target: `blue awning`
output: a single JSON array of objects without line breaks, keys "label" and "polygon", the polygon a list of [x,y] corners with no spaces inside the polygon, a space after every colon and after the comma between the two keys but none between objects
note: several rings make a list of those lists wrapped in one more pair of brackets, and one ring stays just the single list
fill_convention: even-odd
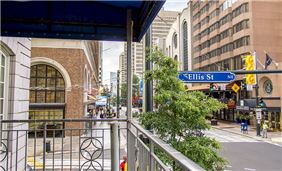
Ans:
[{"label": "blue awning", "polygon": [[1,36],[20,37],[27,37],[69,39],[96,40],[126,41],[126,33],[127,10],[132,9],[132,19],[134,23],[133,28],[133,41],[140,41],[148,28],[166,0],[156,1],[140,1],[132,0],[130,1],[1,1]]}]

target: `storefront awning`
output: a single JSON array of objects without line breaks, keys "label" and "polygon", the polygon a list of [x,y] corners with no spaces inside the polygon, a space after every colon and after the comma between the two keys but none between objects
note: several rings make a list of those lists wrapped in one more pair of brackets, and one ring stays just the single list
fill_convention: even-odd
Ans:
[{"label": "storefront awning", "polygon": [[196,91],[196,90],[200,91],[209,90],[209,86],[211,85],[208,84],[200,84],[202,85],[193,86],[187,90],[192,91]]},{"label": "storefront awning", "polygon": [[97,100],[97,98],[95,96],[91,95],[88,94],[88,98],[91,100]]},{"label": "storefront awning", "polygon": [[89,40],[99,40],[122,41],[127,41],[127,10],[131,10],[133,23],[133,41],[140,41],[166,0],[152,1],[145,1],[133,0],[131,1],[1,1],[1,36],[17,37],[44,38],[72,39]]}]

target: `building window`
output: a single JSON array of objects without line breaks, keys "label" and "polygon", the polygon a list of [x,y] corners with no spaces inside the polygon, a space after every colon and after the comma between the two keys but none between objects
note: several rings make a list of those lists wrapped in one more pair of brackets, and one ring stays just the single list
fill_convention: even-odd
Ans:
[{"label": "building window", "polygon": [[233,33],[236,33],[244,29],[250,28],[249,27],[249,20],[244,20],[242,21],[237,24],[233,26]]},{"label": "building window", "polygon": [[243,68],[243,61],[241,57],[243,54],[238,56],[237,56],[233,58],[233,70],[239,70]]},{"label": "building window", "polygon": [[209,16],[211,20],[213,18],[215,18],[213,17],[218,16],[219,12],[217,8],[216,11],[215,9],[212,13],[211,12]]},{"label": "building window", "polygon": [[219,42],[219,35],[217,35],[213,37],[210,39],[210,45],[214,44],[215,43]]},{"label": "building window", "polygon": [[233,45],[234,49],[239,48],[243,46],[248,46],[250,43],[250,36],[247,36],[240,38],[234,41]]},{"label": "building window", "polygon": [[222,26],[228,22],[230,22],[232,19],[232,15],[230,14],[228,14],[221,19],[220,19],[219,23],[221,27]]},{"label": "building window", "polygon": [[187,27],[187,23],[186,20],[183,24],[183,67],[184,71],[187,71],[188,69],[188,32]]},{"label": "building window", "polygon": [[232,11],[232,18],[234,18],[238,16],[243,13],[245,13],[249,11],[249,8],[248,3],[245,3],[243,4],[235,9],[235,10]]},{"label": "building window", "polygon": [[209,10],[209,4],[205,5],[202,9],[201,7],[200,14],[201,15],[205,13]]},{"label": "building window", "polygon": [[[9,85],[8,87],[9,81],[9,77],[8,79],[9,74],[8,63],[8,57],[1,52],[3,51],[0,51],[1,58],[0,61],[0,118],[1,120],[8,119],[7,117],[8,109],[8,93]],[[7,134],[1,131],[0,135],[1,137],[1,139],[6,139],[7,135]],[[5,130],[7,128],[7,124],[2,124],[1,127],[1,129]],[[2,147],[2,142],[0,145],[0,151]]]},{"label": "building window", "polygon": [[202,20],[200,22],[200,26],[202,26],[207,23],[209,22],[209,16],[206,17]]},{"label": "building window", "polygon": [[225,0],[221,6],[218,8],[220,8],[220,12],[221,12],[232,6],[232,4],[238,1],[239,0]]},{"label": "building window", "polygon": [[228,43],[230,44],[227,44],[221,47],[221,54],[224,54],[225,53],[233,50],[233,43]]},{"label": "building window", "polygon": [[1,72],[0,75],[0,115],[1,119],[5,119],[6,118],[5,114],[7,114],[8,100],[8,92],[7,94],[8,88],[8,72],[7,57],[1,52],[0,71]]},{"label": "building window", "polygon": [[220,36],[219,39],[221,40],[225,39],[227,37],[232,35],[233,34],[232,29],[227,29],[225,30],[218,35]]},{"label": "building window", "polygon": [[[64,117],[64,112],[65,104],[64,106],[65,98],[65,82],[63,77],[59,71],[53,67],[48,65],[41,64],[31,66],[30,83],[30,104],[29,119],[34,120],[42,119],[46,120],[63,119]],[[63,129],[63,123],[57,123],[51,122],[47,124],[47,128],[58,129]],[[29,124],[30,129],[42,129],[42,123],[38,122],[36,123]],[[53,136],[52,130],[50,135]],[[55,136],[59,136],[58,135],[57,131]],[[59,134],[61,135],[62,130]],[[32,134],[32,132],[29,133]]]},{"label": "building window", "polygon": [[64,103],[65,101],[65,83],[63,78],[59,71],[57,71],[54,67],[42,64],[31,66],[30,90],[30,103]]},{"label": "building window", "polygon": [[174,57],[175,62],[176,61],[178,61],[178,58],[176,54]]},{"label": "building window", "polygon": [[174,33],[173,38],[173,42],[174,48],[177,48],[177,35],[178,34]]},{"label": "building window", "polygon": [[193,16],[193,20],[195,20],[200,17],[200,12],[198,12]]},{"label": "building window", "polygon": [[219,28],[219,25],[217,21],[216,23],[215,23],[209,27],[209,33],[210,33]]}]

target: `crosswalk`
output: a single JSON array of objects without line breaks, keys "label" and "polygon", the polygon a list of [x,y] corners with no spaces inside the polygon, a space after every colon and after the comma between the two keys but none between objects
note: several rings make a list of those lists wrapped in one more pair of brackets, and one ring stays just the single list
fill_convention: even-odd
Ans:
[{"label": "crosswalk", "polygon": [[232,133],[228,133],[228,132],[216,129],[212,129],[210,130],[205,132],[205,135],[211,138],[215,138],[217,141],[225,143],[240,142],[259,142],[258,140],[241,135],[236,134]]}]

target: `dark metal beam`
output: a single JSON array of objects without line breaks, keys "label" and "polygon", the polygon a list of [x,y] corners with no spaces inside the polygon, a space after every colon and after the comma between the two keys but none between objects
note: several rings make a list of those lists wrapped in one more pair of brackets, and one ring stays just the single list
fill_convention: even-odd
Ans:
[{"label": "dark metal beam", "polygon": [[196,72],[196,73],[203,72],[230,72],[235,74],[236,75],[251,74],[282,74],[282,70],[255,70],[251,71],[241,70],[227,70],[225,71],[179,71],[182,72],[187,72],[191,73]]},{"label": "dark metal beam", "polygon": [[231,72],[237,75],[248,74],[282,74],[282,70],[255,70],[251,71],[241,70],[232,70],[234,71],[229,71],[227,72]]}]

